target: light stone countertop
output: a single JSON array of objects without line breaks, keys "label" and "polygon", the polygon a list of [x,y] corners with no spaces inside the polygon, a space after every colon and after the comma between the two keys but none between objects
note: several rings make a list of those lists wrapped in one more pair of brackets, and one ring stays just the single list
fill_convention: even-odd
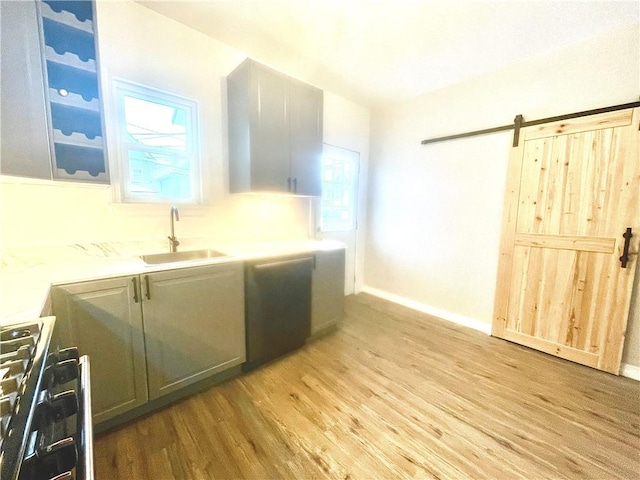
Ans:
[{"label": "light stone countertop", "polygon": [[142,254],[167,253],[166,242],[141,242],[80,244],[65,246],[7,250],[3,252],[0,267],[0,324],[31,320],[47,314],[49,291],[52,285],[94,280],[104,278],[132,275],[196,266],[326,251],[344,248],[344,244],[335,241],[317,240],[286,241],[251,243],[216,244],[206,239],[184,240],[178,251],[184,251],[211,248],[229,255],[224,257],[158,265],[147,265],[138,256]]}]

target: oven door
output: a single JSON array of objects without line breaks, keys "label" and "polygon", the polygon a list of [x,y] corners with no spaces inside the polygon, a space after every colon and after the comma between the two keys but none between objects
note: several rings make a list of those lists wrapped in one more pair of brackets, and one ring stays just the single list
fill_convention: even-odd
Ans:
[{"label": "oven door", "polygon": [[72,348],[49,355],[51,362],[44,374],[46,387],[41,390],[35,410],[27,451],[20,469],[19,480],[94,480],[93,445],[93,433],[91,403],[90,370],[89,357],[83,356],[78,358],[77,349]]}]

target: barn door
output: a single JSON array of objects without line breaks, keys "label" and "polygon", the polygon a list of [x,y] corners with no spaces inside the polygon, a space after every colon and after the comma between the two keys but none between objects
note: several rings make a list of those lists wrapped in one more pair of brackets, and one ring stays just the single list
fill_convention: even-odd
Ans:
[{"label": "barn door", "polygon": [[[640,238],[640,180],[639,125],[640,109],[628,109],[521,129],[520,145],[512,149],[508,175],[492,335],[615,374],[619,371]],[[625,242],[623,235],[628,227],[632,228],[629,261],[624,269],[620,260]]]}]

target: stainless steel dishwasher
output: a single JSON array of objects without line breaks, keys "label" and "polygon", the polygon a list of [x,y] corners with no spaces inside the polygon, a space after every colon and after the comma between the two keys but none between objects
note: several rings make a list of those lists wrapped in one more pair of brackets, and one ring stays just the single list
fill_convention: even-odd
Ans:
[{"label": "stainless steel dishwasher", "polygon": [[243,366],[244,371],[250,370],[279,356],[303,345],[310,332],[311,308],[311,284],[313,264],[313,257],[298,257],[249,262],[245,265],[245,275],[246,343],[247,359]]}]

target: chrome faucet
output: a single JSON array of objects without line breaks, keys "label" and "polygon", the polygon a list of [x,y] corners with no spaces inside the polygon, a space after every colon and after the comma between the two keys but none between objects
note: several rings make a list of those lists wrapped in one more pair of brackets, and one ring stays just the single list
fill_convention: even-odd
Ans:
[{"label": "chrome faucet", "polygon": [[179,221],[179,214],[177,206],[172,206],[170,213],[170,224],[171,236],[168,237],[170,244],[170,252],[176,252],[177,248],[180,243],[177,239],[175,235],[174,226],[174,217],[175,221]]}]

